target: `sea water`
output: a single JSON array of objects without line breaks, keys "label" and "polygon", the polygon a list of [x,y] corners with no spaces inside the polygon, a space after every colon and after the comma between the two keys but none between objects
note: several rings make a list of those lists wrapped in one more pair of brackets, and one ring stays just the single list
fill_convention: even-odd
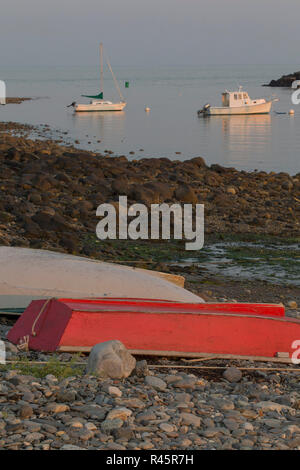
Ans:
[{"label": "sea water", "polygon": [[[48,124],[51,128],[50,137],[55,138],[61,135],[56,131],[62,131],[66,142],[72,143],[76,140],[79,147],[101,152],[107,150],[136,159],[148,157],[167,157],[171,159],[183,160],[201,155],[209,165],[214,163],[246,170],[284,171],[294,175],[300,171],[300,106],[291,104],[291,89],[261,87],[272,79],[297,70],[297,65],[238,65],[208,66],[200,64],[196,66],[147,68],[113,67],[127,104],[124,112],[74,113],[73,108],[66,108],[72,102],[89,102],[80,94],[97,94],[99,90],[99,68],[78,66],[70,67],[1,67],[0,78],[6,82],[8,96],[37,98],[21,104],[11,104],[0,107],[0,121],[13,121],[37,125]],[[248,92],[251,98],[270,97],[274,94],[280,99],[274,104],[270,115],[197,117],[197,111],[206,103],[217,106],[221,106],[221,94],[225,89],[234,90],[241,86]],[[119,100],[111,77],[107,70],[104,82],[104,99]],[[296,115],[278,114],[274,112],[288,112],[293,107]],[[145,106],[151,109],[145,113]],[[124,86],[129,81],[129,87]]]}]

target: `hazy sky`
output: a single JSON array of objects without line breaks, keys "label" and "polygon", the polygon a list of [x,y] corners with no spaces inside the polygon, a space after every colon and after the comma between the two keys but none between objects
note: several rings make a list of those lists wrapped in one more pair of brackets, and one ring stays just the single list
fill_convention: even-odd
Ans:
[{"label": "hazy sky", "polygon": [[128,65],[140,67],[147,65],[190,65],[213,64],[300,64],[300,0],[46,0],[1,0],[0,31],[1,46],[0,51],[0,64],[11,65],[39,65],[43,64],[60,65],[95,65],[98,58],[98,43],[102,40],[114,65]]}]

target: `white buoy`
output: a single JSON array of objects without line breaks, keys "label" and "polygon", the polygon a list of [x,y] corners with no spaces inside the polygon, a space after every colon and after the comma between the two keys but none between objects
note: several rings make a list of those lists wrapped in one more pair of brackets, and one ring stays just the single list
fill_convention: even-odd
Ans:
[{"label": "white buoy", "polygon": [[150,111],[150,107],[145,107],[145,111],[148,112]]},{"label": "white buoy", "polygon": [[294,115],[295,113],[294,109],[290,109],[289,111],[289,115]]}]

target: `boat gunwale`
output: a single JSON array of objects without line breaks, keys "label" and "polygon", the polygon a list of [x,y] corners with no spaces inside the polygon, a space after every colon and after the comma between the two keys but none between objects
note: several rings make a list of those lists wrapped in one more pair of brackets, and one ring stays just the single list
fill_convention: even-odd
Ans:
[{"label": "boat gunwale", "polygon": [[211,106],[207,109],[211,109],[211,108],[219,110],[222,109],[231,109],[248,108],[253,108],[261,106],[268,104],[273,103],[274,100],[272,98],[271,100],[267,100],[263,103],[259,103],[248,105],[250,104],[244,104],[240,106],[223,106],[219,107],[215,106]]},{"label": "boat gunwale", "polygon": [[124,313],[140,314],[160,315],[164,314],[189,315],[200,315],[217,316],[236,317],[244,319],[247,318],[254,318],[264,320],[274,320],[282,322],[293,323],[300,325],[300,319],[293,317],[276,317],[255,315],[247,314],[216,312],[202,312],[204,311],[194,312],[195,311],[190,312],[184,311],[185,312],[177,311],[142,311],[122,310],[112,310],[108,311],[102,310],[95,311],[87,310],[73,309],[72,314],[81,313],[94,313],[109,314],[113,313],[117,314]]}]

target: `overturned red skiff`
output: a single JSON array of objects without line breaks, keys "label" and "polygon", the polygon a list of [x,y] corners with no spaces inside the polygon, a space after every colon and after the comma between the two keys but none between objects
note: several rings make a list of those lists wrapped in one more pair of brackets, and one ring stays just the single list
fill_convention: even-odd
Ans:
[{"label": "overturned red skiff", "polygon": [[284,306],[272,304],[222,303],[185,303],[159,300],[102,298],[100,299],[53,299],[32,301],[8,334],[8,340],[16,344],[27,342],[30,349],[44,351],[88,351],[97,343],[114,339],[122,341],[128,349],[137,354],[155,354],[194,357],[204,354],[265,357],[270,358],[279,355],[290,357],[294,351],[295,341],[300,340],[300,321],[294,318],[285,317]]}]

